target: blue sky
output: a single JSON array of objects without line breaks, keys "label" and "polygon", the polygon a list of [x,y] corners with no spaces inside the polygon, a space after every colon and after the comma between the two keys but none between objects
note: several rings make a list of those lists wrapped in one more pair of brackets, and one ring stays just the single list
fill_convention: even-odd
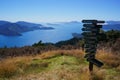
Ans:
[{"label": "blue sky", "polygon": [[22,21],[39,22],[56,22],[73,21],[81,21],[83,19],[91,19],[108,20],[120,20],[120,0],[0,0],[0,20],[5,20],[14,22],[17,21]]}]

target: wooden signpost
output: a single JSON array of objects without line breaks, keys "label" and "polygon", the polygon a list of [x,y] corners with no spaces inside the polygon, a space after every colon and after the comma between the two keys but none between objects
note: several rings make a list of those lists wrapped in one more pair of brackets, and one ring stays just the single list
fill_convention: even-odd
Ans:
[{"label": "wooden signpost", "polygon": [[99,41],[98,42],[98,37],[100,34],[100,28],[102,28],[102,25],[100,25],[104,23],[104,21],[90,20],[85,20],[81,21],[84,23],[83,26],[82,31],[85,31],[82,33],[85,43],[84,47],[85,49],[85,54],[86,52],[85,57],[89,63],[89,70],[90,72],[93,71],[93,65],[95,65],[99,67],[100,67],[104,64],[103,63],[96,59],[95,60],[95,56],[97,48],[97,44]]}]

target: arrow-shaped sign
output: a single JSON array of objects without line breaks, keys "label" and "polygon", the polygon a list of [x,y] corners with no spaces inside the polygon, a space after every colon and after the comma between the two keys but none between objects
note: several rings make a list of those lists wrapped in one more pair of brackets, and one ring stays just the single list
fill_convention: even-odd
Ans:
[{"label": "arrow-shaped sign", "polygon": [[92,28],[86,27],[88,28],[82,28],[82,31],[92,31],[97,32],[101,29],[97,28]]},{"label": "arrow-shaped sign", "polygon": [[99,61],[98,60],[93,58],[93,59],[88,58],[87,61],[88,61],[99,67],[103,66],[103,63]]},{"label": "arrow-shaped sign", "polygon": [[90,24],[83,24],[84,27],[95,28],[102,28],[102,25],[98,25]]},{"label": "arrow-shaped sign", "polygon": [[91,23],[95,24],[100,23],[105,23],[105,21],[101,21],[93,20],[82,20],[82,23]]},{"label": "arrow-shaped sign", "polygon": [[93,45],[97,45],[97,43],[93,42],[85,42],[85,44]]},{"label": "arrow-shaped sign", "polygon": [[96,48],[90,49],[92,48],[86,48],[85,52],[86,50],[86,52],[90,51],[93,52],[91,51],[96,51]]},{"label": "arrow-shaped sign", "polygon": [[97,36],[97,33],[87,32],[83,32],[82,35],[87,36],[87,35],[89,36],[93,35],[91,36]]},{"label": "arrow-shaped sign", "polygon": [[91,46],[87,47],[83,47],[86,49],[97,49],[97,47],[96,46],[92,47],[94,46],[90,47]]},{"label": "arrow-shaped sign", "polygon": [[95,54],[96,53],[96,49],[92,49],[90,50],[85,50],[85,53],[91,54]]},{"label": "arrow-shaped sign", "polygon": [[98,43],[98,41],[96,40],[91,40],[87,39],[89,40],[85,39],[84,42],[87,43]]},{"label": "arrow-shaped sign", "polygon": [[85,44],[84,47],[85,48],[93,47],[97,47],[97,45]]},{"label": "arrow-shaped sign", "polygon": [[97,41],[97,37],[84,37],[85,40],[94,41],[92,40]]},{"label": "arrow-shaped sign", "polygon": [[97,23],[97,20],[82,20],[82,23]]}]

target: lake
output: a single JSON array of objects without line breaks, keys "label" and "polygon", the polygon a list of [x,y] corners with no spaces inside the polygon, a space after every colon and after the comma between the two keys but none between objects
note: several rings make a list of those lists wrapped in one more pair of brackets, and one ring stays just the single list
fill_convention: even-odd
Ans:
[{"label": "lake", "polygon": [[72,33],[81,33],[81,27],[83,27],[79,24],[75,25],[76,24],[72,25],[74,24],[70,25],[72,24],[61,24],[57,25],[47,25],[56,29],[50,30],[38,30],[27,32],[22,34],[22,36],[16,36],[12,37],[10,36],[6,36],[0,35],[0,47],[6,47],[4,46],[9,47],[16,47],[14,46],[18,47],[29,46],[40,41],[41,39],[43,43],[44,42],[50,42],[55,43],[62,40],[67,40],[72,38],[72,36],[73,38]]}]

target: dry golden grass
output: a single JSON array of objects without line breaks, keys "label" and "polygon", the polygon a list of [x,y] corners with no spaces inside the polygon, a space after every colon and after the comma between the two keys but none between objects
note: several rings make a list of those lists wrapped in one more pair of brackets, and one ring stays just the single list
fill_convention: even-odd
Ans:
[{"label": "dry golden grass", "polygon": [[39,56],[39,57],[43,59],[48,58],[49,58],[61,55],[67,55],[77,57],[83,58],[83,56],[84,52],[81,50],[75,49],[77,50],[63,50],[49,51],[44,53]]},{"label": "dry golden grass", "polygon": [[110,67],[115,67],[115,68],[119,66],[120,66],[120,56],[110,52],[106,52],[105,50],[98,50],[97,57],[98,59],[102,60],[105,64],[106,65]]},{"label": "dry golden grass", "polygon": [[[32,57],[27,56],[29,57],[26,56],[24,57],[17,57],[5,59],[1,61],[0,62],[0,77],[3,77],[8,78],[19,73],[20,71],[19,72],[20,68],[22,69],[28,67],[26,66],[30,61],[30,60]],[[21,66],[20,64],[21,62]],[[23,66],[23,64],[24,64],[24,65]]]},{"label": "dry golden grass", "polygon": [[[91,77],[87,68],[87,67],[82,68],[81,66],[78,70],[72,71],[73,70],[69,70],[67,69],[63,67],[64,68],[58,69],[56,69],[49,71],[42,72],[37,74],[32,74],[23,76],[19,76],[21,77],[17,78],[17,80],[90,80]],[[13,80],[16,80],[16,77],[15,79]]]},{"label": "dry golden grass", "polygon": [[0,76],[3,77],[7,77],[8,78],[13,75],[16,74],[17,70],[17,68],[15,64],[14,65],[14,61],[13,63],[8,61],[6,62],[2,63],[4,62],[0,62]]},{"label": "dry golden grass", "polygon": [[[63,67],[59,69],[54,69],[46,71],[45,71],[38,73],[34,73],[24,74],[26,69],[30,66],[37,66],[33,64],[31,65],[31,62],[37,60],[43,60],[49,59],[47,60],[54,58],[58,56],[64,55],[77,57],[79,59],[80,57],[80,60],[84,60],[84,52],[81,50],[75,49],[77,50],[62,50],[50,51],[43,53],[39,55],[33,56],[27,56],[19,57],[9,58],[2,61],[0,61],[0,80],[2,80],[3,77],[8,78],[11,80],[44,80],[119,80],[120,77],[119,72],[120,74],[120,56],[116,55],[113,54],[113,53],[105,51],[106,50],[98,50],[97,54],[96,54],[97,59],[101,60],[105,65],[101,68],[94,67],[94,70],[91,76],[88,69],[88,65],[84,65],[83,67],[83,63],[77,64],[72,68],[73,69],[69,68],[69,64],[66,64],[65,65],[68,65],[68,68],[63,65]],[[41,65],[42,67],[46,67],[46,65],[48,66],[47,62],[43,63],[43,62],[38,65],[38,66]],[[119,73],[118,73],[114,70],[117,70]],[[15,76],[15,75],[19,75],[20,76]],[[72,65],[74,64],[70,64]]]}]

